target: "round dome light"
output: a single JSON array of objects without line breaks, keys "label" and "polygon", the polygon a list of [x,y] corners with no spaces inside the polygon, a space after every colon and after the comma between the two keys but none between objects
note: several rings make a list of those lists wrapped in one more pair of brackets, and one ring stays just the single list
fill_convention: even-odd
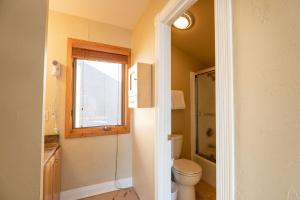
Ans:
[{"label": "round dome light", "polygon": [[173,24],[174,27],[178,29],[184,30],[188,29],[192,26],[193,22],[191,15],[192,14],[186,13],[182,13],[184,14],[180,16]]}]

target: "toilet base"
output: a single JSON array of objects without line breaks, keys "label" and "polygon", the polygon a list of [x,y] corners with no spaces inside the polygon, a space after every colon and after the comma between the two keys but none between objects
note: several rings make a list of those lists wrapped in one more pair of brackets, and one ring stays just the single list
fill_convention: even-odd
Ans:
[{"label": "toilet base", "polygon": [[178,190],[178,196],[177,200],[196,200],[195,190],[195,186],[190,186],[182,185],[178,183],[177,182]]}]

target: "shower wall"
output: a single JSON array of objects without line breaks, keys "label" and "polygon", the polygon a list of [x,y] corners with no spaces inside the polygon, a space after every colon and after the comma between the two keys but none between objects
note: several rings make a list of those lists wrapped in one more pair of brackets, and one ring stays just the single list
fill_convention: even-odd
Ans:
[{"label": "shower wall", "polygon": [[215,73],[213,70],[212,72],[196,75],[196,111],[197,115],[196,122],[196,153],[201,156],[213,162],[216,162],[216,133],[215,102]]}]

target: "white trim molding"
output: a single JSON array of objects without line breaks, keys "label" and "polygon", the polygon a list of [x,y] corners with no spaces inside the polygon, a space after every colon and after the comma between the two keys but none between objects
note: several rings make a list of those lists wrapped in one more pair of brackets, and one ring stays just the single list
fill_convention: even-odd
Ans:
[{"label": "white trim molding", "polygon": [[234,88],[234,74],[233,51],[232,15],[232,0],[215,0],[215,33],[216,43],[215,41],[216,49],[216,67],[215,71],[216,77],[216,121],[217,143],[217,200],[236,200],[236,155],[235,148],[236,150],[235,119]]},{"label": "white trim molding", "polygon": [[195,3],[198,1],[196,0],[172,0],[174,1],[169,1],[163,9],[159,14],[158,17],[158,21],[166,25],[167,25],[171,26],[176,19],[181,15],[189,8]]},{"label": "white trim molding", "polygon": [[61,192],[60,197],[61,200],[75,200],[88,197],[97,195],[101,194],[118,190],[120,188],[127,188],[132,187],[132,177],[128,178],[122,179],[115,181],[111,181],[93,185],[83,187],[69,190]]},{"label": "white trim molding", "polygon": [[[216,54],[216,105],[217,157],[217,200],[236,200],[236,166],[235,137],[234,94],[234,74],[233,55],[232,32],[232,0],[215,0],[215,22]],[[161,12],[157,16],[155,21],[156,39],[156,77],[155,81],[156,93],[156,122],[155,145],[155,182],[156,200],[170,200],[171,198],[171,146],[168,136],[171,132],[171,26],[175,19],[195,3],[198,0],[173,0],[168,2]]]},{"label": "white trim molding", "polygon": [[156,66],[156,79],[155,83],[156,97],[156,116],[155,151],[155,200],[166,200],[171,199],[171,168],[172,164],[171,157],[171,144],[169,140],[167,135],[171,133],[171,76],[170,72],[171,68],[171,33],[170,26],[164,24],[157,20],[156,27],[156,54],[157,58],[155,66]]},{"label": "white trim molding", "polygon": [[156,122],[155,145],[155,200],[171,200],[171,169],[172,165],[171,154],[171,144],[168,139],[168,135],[171,134],[171,25],[175,20],[178,17],[197,0],[172,0],[174,1],[169,1],[162,11],[156,16],[155,24],[156,48],[155,50],[156,56],[155,64],[156,68],[155,82],[156,100]]}]

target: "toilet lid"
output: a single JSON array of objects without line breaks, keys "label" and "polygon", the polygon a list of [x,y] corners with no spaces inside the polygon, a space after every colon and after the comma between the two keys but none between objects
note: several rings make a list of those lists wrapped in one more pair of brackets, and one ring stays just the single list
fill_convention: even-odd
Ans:
[{"label": "toilet lid", "polygon": [[177,159],[179,160],[175,160],[173,166],[174,170],[175,170],[180,173],[189,175],[198,174],[202,172],[202,170],[201,166],[194,162],[190,160],[184,159]]}]

